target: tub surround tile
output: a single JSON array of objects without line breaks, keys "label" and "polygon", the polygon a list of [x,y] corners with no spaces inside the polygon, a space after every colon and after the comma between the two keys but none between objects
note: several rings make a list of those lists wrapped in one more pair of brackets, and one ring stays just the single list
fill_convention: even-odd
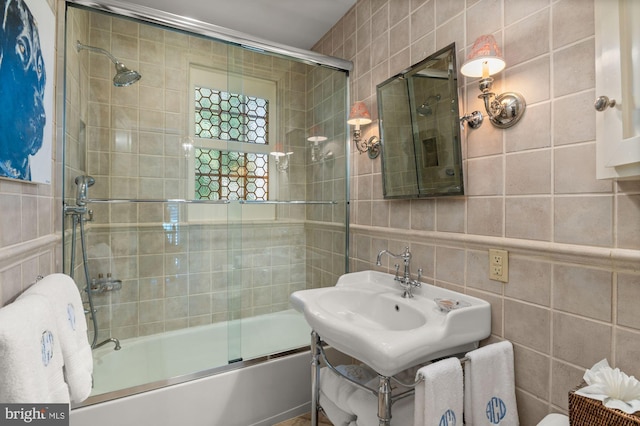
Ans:
[{"label": "tub surround tile", "polygon": [[165,303],[164,299],[157,299],[155,300],[141,301],[139,304],[139,321],[142,325],[142,323],[161,323],[164,318],[164,307]]}]

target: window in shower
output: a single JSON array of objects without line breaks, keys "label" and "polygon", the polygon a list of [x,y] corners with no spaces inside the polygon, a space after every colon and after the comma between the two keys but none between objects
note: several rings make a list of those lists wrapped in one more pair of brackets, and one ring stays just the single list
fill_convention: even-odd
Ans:
[{"label": "window in shower", "polygon": [[[191,105],[190,134],[193,140],[188,167],[193,173],[188,190],[196,200],[233,200],[268,201],[270,193],[274,193],[277,182],[269,177],[277,174],[270,158],[270,142],[277,141],[277,110],[276,85],[274,81],[230,73],[193,65],[190,71],[191,80],[189,105]],[[223,206],[207,205],[189,206],[189,220],[225,220],[228,212]],[[274,205],[253,205],[242,210],[243,219],[275,219]]]},{"label": "window in shower", "polygon": [[196,168],[195,185],[196,199],[205,200],[249,200],[256,201],[268,199],[268,154],[224,151],[209,149],[196,148],[195,159]]},{"label": "window in shower", "polygon": [[195,137],[260,144],[268,144],[269,101],[260,97],[250,96],[202,87],[196,86],[194,91],[195,103]]}]

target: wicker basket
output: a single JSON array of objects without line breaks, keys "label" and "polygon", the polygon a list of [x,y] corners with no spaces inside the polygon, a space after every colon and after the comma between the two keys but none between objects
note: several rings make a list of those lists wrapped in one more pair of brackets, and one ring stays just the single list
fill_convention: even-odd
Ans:
[{"label": "wicker basket", "polygon": [[632,414],[628,414],[621,411],[608,408],[603,405],[601,401],[589,398],[576,394],[575,391],[587,385],[583,382],[580,386],[569,392],[569,408],[570,426],[640,426],[640,412]]}]

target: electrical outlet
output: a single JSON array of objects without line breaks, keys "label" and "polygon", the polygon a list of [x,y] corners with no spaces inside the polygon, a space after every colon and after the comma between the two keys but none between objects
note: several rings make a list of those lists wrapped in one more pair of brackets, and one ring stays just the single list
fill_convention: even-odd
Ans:
[{"label": "electrical outlet", "polygon": [[489,249],[489,279],[499,281],[506,283],[508,282],[508,252],[504,250]]}]

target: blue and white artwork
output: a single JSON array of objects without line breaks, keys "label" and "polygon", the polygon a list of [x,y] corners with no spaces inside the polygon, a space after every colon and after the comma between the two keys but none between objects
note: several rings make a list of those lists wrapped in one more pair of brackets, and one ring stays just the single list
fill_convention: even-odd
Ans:
[{"label": "blue and white artwork", "polygon": [[53,108],[53,90],[55,46],[55,19],[48,2],[44,0],[0,0],[1,21],[0,32],[0,101],[3,105],[0,109],[0,177],[43,183],[51,183]]}]

